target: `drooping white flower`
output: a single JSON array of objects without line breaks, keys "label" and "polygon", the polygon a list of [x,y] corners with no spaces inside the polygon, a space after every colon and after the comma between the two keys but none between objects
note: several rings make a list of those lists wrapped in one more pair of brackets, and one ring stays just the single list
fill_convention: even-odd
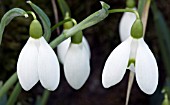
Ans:
[{"label": "drooping white flower", "polygon": [[72,87],[75,89],[77,89],[81,88],[87,79],[90,73],[90,60],[89,49],[88,49],[86,44],[82,42],[78,44],[70,43],[68,50],[65,56],[64,65],[64,71],[66,78],[68,82],[71,86]]},{"label": "drooping white flower", "polygon": [[[144,41],[143,37],[139,39],[135,39],[130,36],[129,38],[124,41],[112,51],[105,64],[102,76],[102,83],[105,88],[109,88],[109,87],[114,85],[121,81],[125,73],[127,68],[134,72],[135,72],[137,82],[141,90],[147,94],[153,94],[155,91],[158,84],[158,69],[156,61],[151,51],[147,45]],[[128,65],[129,60],[134,60],[135,62],[130,63],[129,68]]]},{"label": "drooping white flower", "polygon": [[[71,42],[71,38],[69,38],[60,43],[57,47],[57,52],[59,60],[63,65],[64,63],[65,56],[67,52]],[[89,59],[91,55],[90,54],[90,48],[88,43],[85,37],[83,36],[82,42],[83,42],[85,46],[88,51],[89,57]]]},{"label": "drooping white flower", "polygon": [[[124,14],[123,12],[123,15],[120,21],[119,28],[119,32],[121,41],[124,41],[125,40],[130,36],[131,28],[133,24],[136,19],[136,15],[133,13],[129,12],[125,12]],[[136,10],[136,8],[132,8],[135,10]]]},{"label": "drooping white flower", "polygon": [[30,37],[25,45],[22,50],[19,56],[17,64],[17,73],[19,80],[20,83],[23,89],[27,91],[30,90],[40,79],[40,81],[44,88],[45,88],[49,90],[55,90],[57,87],[59,83],[60,75],[59,65],[57,57],[52,49],[43,37],[41,37],[37,39]]}]

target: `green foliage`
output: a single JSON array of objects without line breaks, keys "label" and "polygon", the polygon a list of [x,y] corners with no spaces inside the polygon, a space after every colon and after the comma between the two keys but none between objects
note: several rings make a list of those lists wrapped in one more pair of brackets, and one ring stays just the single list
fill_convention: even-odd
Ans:
[{"label": "green foliage", "polygon": [[6,26],[10,23],[12,19],[19,16],[23,16],[28,17],[28,15],[23,9],[17,8],[15,8],[10,10],[2,17],[0,25],[0,44],[1,44],[3,32],[5,28],[5,26]]},{"label": "green foliage", "polygon": [[71,12],[69,7],[66,1],[64,0],[57,0],[58,3],[61,11],[62,12],[62,16],[65,17],[67,13],[71,18]]},{"label": "green foliage", "polygon": [[168,78],[170,78],[170,32],[168,28],[167,24],[164,18],[163,17],[162,13],[159,11],[154,1],[153,0],[151,7],[152,7],[152,11],[154,16],[154,21],[156,30],[159,43],[160,47],[161,51],[160,49],[162,55],[165,66],[166,69],[168,74]]},{"label": "green foliage", "polygon": [[30,5],[38,15],[41,20],[41,21],[43,25],[44,31],[44,35],[43,35],[46,40],[49,41],[51,36],[51,23],[48,17],[41,8],[40,8],[36,5],[30,1],[27,1],[28,5],[29,3]]}]

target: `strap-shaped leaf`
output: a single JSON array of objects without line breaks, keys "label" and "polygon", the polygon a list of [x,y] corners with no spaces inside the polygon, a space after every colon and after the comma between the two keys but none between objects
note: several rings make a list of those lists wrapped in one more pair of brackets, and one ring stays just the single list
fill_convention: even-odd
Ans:
[{"label": "strap-shaped leaf", "polygon": [[108,9],[111,7],[109,5],[102,1],[100,1],[101,5],[102,5],[102,9],[99,10],[89,16],[82,21],[78,24],[73,27],[67,31],[66,31],[65,35],[66,33],[66,37],[70,37],[71,36],[79,31],[80,31],[94,25],[98,23],[107,17],[109,14]]},{"label": "strap-shaped leaf", "polygon": [[51,47],[54,48],[63,41],[68,38],[72,36],[76,33],[83,30],[84,29],[85,29],[98,23],[106,18],[109,14],[109,10],[107,10],[111,7],[109,5],[104,2],[101,1],[102,9],[99,10],[89,16],[82,21],[78,24],[64,32],[57,38],[50,43]]},{"label": "strap-shaped leaf", "polygon": [[23,16],[28,17],[28,15],[23,9],[17,8],[15,8],[10,10],[2,17],[0,25],[0,44],[1,44],[3,32],[5,28],[5,26],[7,26],[13,18],[17,17],[18,16]]},{"label": "strap-shaped leaf", "polygon": [[138,5],[138,12],[140,17],[142,17],[142,14],[144,10],[143,10],[145,5],[147,1],[148,0],[139,0]]},{"label": "strap-shaped leaf", "polygon": [[51,23],[48,17],[42,9],[30,1],[27,1],[28,5],[29,3],[30,5],[33,9],[38,15],[42,22],[44,30],[44,35],[43,35],[46,40],[49,41],[49,40],[51,36],[51,30],[50,26],[51,28]]},{"label": "strap-shaped leaf", "polygon": [[153,1],[151,7],[153,14],[154,18],[155,26],[157,33],[157,35],[161,51],[164,63],[165,63],[165,66],[167,71],[167,75],[170,76],[170,54],[169,56],[170,52],[170,32],[168,28],[167,24],[160,10],[157,8],[156,4],[157,3]]},{"label": "strap-shaped leaf", "polygon": [[57,0],[58,3],[63,16],[64,18],[67,12],[71,18],[71,12],[69,7],[66,1],[64,0]]}]

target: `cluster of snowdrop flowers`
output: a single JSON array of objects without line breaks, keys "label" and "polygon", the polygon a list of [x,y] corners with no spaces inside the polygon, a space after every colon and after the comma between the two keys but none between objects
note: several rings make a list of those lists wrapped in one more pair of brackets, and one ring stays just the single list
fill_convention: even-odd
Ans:
[{"label": "cluster of snowdrop flowers", "polygon": [[[66,78],[68,82],[72,88],[77,89],[81,88],[87,79],[90,73],[90,48],[86,39],[83,35],[82,37],[82,32],[78,32],[76,36],[75,34],[73,37],[67,39],[61,43],[57,46],[57,51],[59,59],[59,60],[64,66],[64,71]],[[67,26],[67,30],[66,27],[64,31],[67,31],[68,27]],[[64,24],[68,24],[68,22]],[[70,23],[71,25],[72,23],[72,22]]]},{"label": "cluster of snowdrop flowers", "polygon": [[126,69],[128,69],[135,73],[137,82],[141,90],[147,94],[153,94],[155,91],[158,84],[158,69],[157,64],[155,58],[153,54],[145,42],[143,38],[143,27],[142,23],[140,19],[136,19],[131,29],[131,35],[113,50],[109,56],[105,64],[102,76],[102,83],[105,88],[108,88],[120,82],[122,79],[126,71]]},{"label": "cluster of snowdrop flowers", "polygon": [[60,71],[58,59],[52,48],[50,46],[46,41],[42,35],[42,28],[38,20],[33,20],[30,26],[30,37],[25,45],[21,51],[18,59],[17,66],[17,73],[19,80],[20,83],[23,89],[27,91],[30,90],[40,79],[40,81],[44,88],[45,88],[49,90],[54,90],[58,87],[60,76]]}]

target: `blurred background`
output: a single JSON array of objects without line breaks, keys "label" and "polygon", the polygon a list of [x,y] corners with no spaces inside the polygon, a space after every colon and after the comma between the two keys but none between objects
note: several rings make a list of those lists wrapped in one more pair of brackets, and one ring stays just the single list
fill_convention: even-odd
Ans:
[{"label": "blurred background", "polygon": [[[59,86],[56,90],[51,93],[47,102],[47,105],[124,105],[125,103],[129,72],[128,69],[122,81],[116,85],[106,90],[102,85],[101,78],[104,65],[107,58],[111,52],[115,47],[121,43],[118,31],[119,23],[122,13],[116,13],[110,15],[104,20],[98,24],[84,30],[83,31],[84,35],[87,39],[89,43],[91,50],[91,72],[89,77],[84,86],[79,90],[75,90],[70,87],[65,78],[62,66],[61,64],[61,78]],[[130,97],[129,105],[160,105],[163,99],[163,95],[161,91],[164,86],[168,86],[167,78],[170,77],[167,65],[164,63],[167,63],[161,49],[160,40],[162,37],[165,34],[170,36],[170,33],[164,33],[166,31],[160,31],[159,28],[160,26],[164,30],[164,25],[161,26],[155,18],[157,14],[153,12],[154,10],[150,9],[147,27],[146,29],[145,40],[148,45],[154,54],[156,58],[158,64],[159,70],[159,85],[156,92],[152,95],[147,95],[140,90],[135,79],[132,89]],[[29,36],[29,26],[32,18],[31,16],[26,19],[22,17],[18,17],[13,20],[6,28],[4,32],[2,43],[0,47],[0,80],[5,81],[16,71],[16,65],[19,53],[26,42]],[[99,0],[66,0],[71,10],[72,18],[76,19],[78,23],[94,12],[100,9],[101,7]],[[27,92],[23,90],[19,96],[16,104],[21,105],[36,105],[36,100],[43,94],[44,88],[38,82],[31,90]],[[0,18],[9,10],[13,8],[17,7],[21,8],[25,10],[32,10],[28,4],[23,0],[0,0]],[[169,32],[170,28],[170,0],[156,0],[155,2],[157,7],[164,18],[165,22],[167,26],[166,28]],[[49,0],[32,0],[32,2],[39,6],[49,17],[53,26],[55,23],[55,19],[51,1]],[[107,3],[113,8],[125,8],[126,6],[125,0],[103,0]],[[57,8],[59,13],[59,21],[63,20],[61,12],[59,8]],[[52,39],[58,36],[57,32],[55,30],[52,34]],[[11,94],[13,87],[11,89],[7,94],[8,97]],[[60,31],[62,31],[62,27],[60,27]],[[57,1],[56,3],[57,7],[58,7]],[[168,39],[164,37],[163,38]],[[169,42],[170,45],[170,39]]]}]

